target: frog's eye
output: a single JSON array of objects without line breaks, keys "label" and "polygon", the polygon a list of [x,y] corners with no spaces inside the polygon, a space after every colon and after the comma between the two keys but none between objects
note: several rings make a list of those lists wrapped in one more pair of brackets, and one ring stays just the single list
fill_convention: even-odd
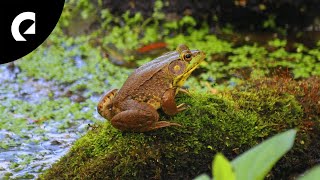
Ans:
[{"label": "frog's eye", "polygon": [[169,66],[169,71],[175,75],[179,75],[183,73],[184,73],[186,65],[185,66],[185,62],[181,61],[176,61],[172,62]]},{"label": "frog's eye", "polygon": [[184,60],[189,61],[191,61],[192,57],[192,54],[190,53],[188,53],[184,55]]}]

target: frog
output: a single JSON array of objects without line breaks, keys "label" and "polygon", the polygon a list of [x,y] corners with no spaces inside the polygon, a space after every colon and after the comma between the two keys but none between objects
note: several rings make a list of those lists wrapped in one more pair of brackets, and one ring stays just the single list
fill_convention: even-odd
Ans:
[{"label": "frog", "polygon": [[189,93],[186,89],[183,88],[184,83],[190,75],[200,64],[205,58],[205,52],[198,50],[191,50],[185,44],[181,44],[173,51],[166,53],[134,70],[134,72],[129,76],[120,89],[112,89],[105,93],[99,101],[97,106],[97,110],[100,115],[111,122],[112,126],[121,131],[138,132],[147,132],[170,126],[181,126],[181,124],[173,122],[159,120],[159,114],[158,110],[161,109],[167,115],[172,116],[187,109],[189,106],[184,103],[177,105],[175,99],[176,95],[180,92]]}]

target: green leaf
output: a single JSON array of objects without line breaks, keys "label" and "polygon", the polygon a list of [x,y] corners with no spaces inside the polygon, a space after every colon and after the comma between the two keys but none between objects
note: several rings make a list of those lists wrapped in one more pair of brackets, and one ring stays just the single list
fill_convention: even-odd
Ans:
[{"label": "green leaf", "polygon": [[219,180],[235,180],[235,175],[232,169],[231,163],[220,153],[218,153],[215,157],[213,163],[213,173],[214,179]]},{"label": "green leaf", "polygon": [[241,155],[232,161],[232,166],[233,164],[235,174],[237,179],[255,180],[259,179],[263,179],[271,169],[276,162],[287,152],[293,147],[294,139],[296,134],[296,130],[291,130],[284,132],[273,137],[260,144]]},{"label": "green leaf", "polygon": [[193,180],[211,180],[211,178],[206,174],[202,174],[198,176]]},{"label": "green leaf", "polygon": [[315,167],[314,167],[310,170],[309,170],[302,176],[297,179],[300,180],[318,180],[320,176],[320,165],[319,165]]}]

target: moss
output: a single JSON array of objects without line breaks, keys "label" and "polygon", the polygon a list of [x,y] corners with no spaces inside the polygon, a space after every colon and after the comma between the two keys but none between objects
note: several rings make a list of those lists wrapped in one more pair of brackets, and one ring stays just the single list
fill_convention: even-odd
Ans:
[{"label": "moss", "polygon": [[[259,117],[259,121],[257,123],[257,128],[261,129],[260,136],[261,137],[269,136],[270,132],[280,132],[289,127],[294,127],[298,125],[303,111],[300,104],[298,103],[293,95],[285,93],[279,93],[275,90],[266,86],[258,89],[247,89],[244,91],[237,89],[231,92],[232,98],[237,102],[236,107],[251,113],[255,114]],[[285,119],[286,123],[282,123]]]},{"label": "moss", "polygon": [[[280,72],[279,75],[275,75],[269,78],[262,78],[248,81],[240,86],[239,85],[238,91],[269,91],[269,89],[274,89],[273,94],[279,96],[286,96],[290,95],[295,97],[295,98],[302,107],[304,113],[303,116],[303,121],[300,123],[307,123],[306,126],[311,125],[310,122],[319,122],[320,108],[320,77],[315,76],[305,79],[299,80],[295,80],[291,78],[288,72]],[[263,100],[268,101],[267,97],[263,97]],[[256,102],[259,103],[259,101]]]},{"label": "moss", "polygon": [[[283,129],[292,128],[302,115],[302,111],[295,101],[293,96],[268,96],[268,102],[258,103],[252,99],[258,99],[272,92],[254,91],[245,93],[235,92],[229,94],[219,95],[191,93],[191,96],[181,96],[177,98],[179,102],[184,102],[191,106],[189,109],[173,117],[169,117],[162,114],[161,118],[176,122],[183,124],[183,127],[174,127],[164,128],[153,132],[143,133],[129,133],[121,132],[111,127],[109,121],[94,128],[76,142],[67,155],[65,156],[50,169],[39,178],[44,179],[67,179],[78,178],[97,179],[101,178],[108,179],[148,179],[152,178],[159,179],[180,179],[178,178],[190,179],[204,172],[208,172],[210,163],[214,154],[219,151],[224,153],[230,158],[245,150],[261,141],[261,134],[263,131],[264,136],[271,136],[274,132],[273,128],[269,128],[270,124],[277,124]],[[276,107],[267,114],[262,114],[267,110],[263,108],[272,108],[276,103]],[[238,98],[231,98],[236,94]],[[290,112],[296,112],[294,113],[289,116]],[[274,117],[269,119],[266,116]]]},{"label": "moss", "polygon": [[[244,102],[242,98],[238,98],[238,104],[242,104],[242,108],[250,108],[245,103],[249,100],[257,104],[268,104],[261,110],[254,109],[258,114],[259,112],[261,118],[265,118],[266,120],[285,115],[288,120],[292,119],[291,124],[296,125],[299,129],[293,149],[283,158],[280,161],[273,171],[268,179],[288,179],[288,177],[293,177],[304,172],[318,163],[317,161],[320,157],[320,144],[318,143],[320,139],[320,115],[320,93],[319,89],[320,77],[312,77],[307,79],[303,79],[298,81],[293,79],[286,73],[277,73],[281,75],[276,75],[270,78],[265,78],[248,81],[240,86],[232,93],[234,98],[238,94],[252,92],[252,91],[269,92],[269,95],[267,95],[257,98],[253,96],[248,96]],[[269,106],[267,105],[277,104],[280,102],[272,102],[273,97],[282,97],[283,101],[281,102],[291,102],[284,106]],[[279,132],[279,128],[287,128],[277,125],[269,127]],[[296,117],[297,113],[301,114],[302,110],[303,114],[299,120],[292,118]],[[294,111],[298,108],[291,108],[295,106],[301,106],[301,110],[300,112]],[[271,113],[276,109],[282,113]],[[264,111],[264,109],[269,109],[268,111]],[[293,101],[293,96],[296,101]]]}]

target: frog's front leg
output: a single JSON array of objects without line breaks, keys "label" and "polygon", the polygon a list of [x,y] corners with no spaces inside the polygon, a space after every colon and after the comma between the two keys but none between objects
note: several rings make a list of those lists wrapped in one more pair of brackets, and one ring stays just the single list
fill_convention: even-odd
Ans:
[{"label": "frog's front leg", "polygon": [[111,119],[113,116],[113,112],[111,108],[112,108],[112,100],[118,91],[118,89],[111,89],[113,90],[109,90],[104,96],[103,95],[99,102],[97,108],[98,113],[103,117],[107,119]]},{"label": "frog's front leg", "polygon": [[175,89],[169,88],[164,94],[162,98],[162,102],[161,105],[164,112],[169,115],[174,115],[186,109],[187,109],[187,105],[183,103],[177,106],[175,101],[175,97],[176,91]]},{"label": "frog's front leg", "polygon": [[150,105],[146,103],[142,102],[138,102],[134,100],[128,100],[122,104],[121,107],[123,111],[115,115],[111,120],[111,124],[118,129],[125,131],[140,132],[144,132],[154,130],[160,128],[174,125],[177,126],[181,126],[178,124],[165,121],[158,121],[159,119],[159,115],[157,111]]}]

